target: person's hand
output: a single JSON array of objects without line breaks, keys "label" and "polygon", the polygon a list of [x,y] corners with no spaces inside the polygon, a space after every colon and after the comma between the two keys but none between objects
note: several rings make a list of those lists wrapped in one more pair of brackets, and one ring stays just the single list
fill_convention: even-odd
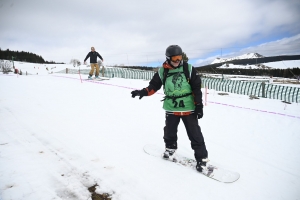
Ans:
[{"label": "person's hand", "polygon": [[139,100],[140,99],[144,96],[147,96],[148,94],[147,90],[145,88],[141,90],[135,90],[131,92],[132,98],[135,98],[135,96],[139,96]]},{"label": "person's hand", "polygon": [[84,64],[86,64],[86,61],[84,61]]},{"label": "person's hand", "polygon": [[196,104],[195,107],[194,113],[198,119],[202,118],[203,116],[203,105],[201,104]]}]

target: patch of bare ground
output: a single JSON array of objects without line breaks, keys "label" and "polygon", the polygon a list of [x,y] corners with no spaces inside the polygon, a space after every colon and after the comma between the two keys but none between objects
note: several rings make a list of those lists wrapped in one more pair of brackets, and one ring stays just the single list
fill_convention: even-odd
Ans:
[{"label": "patch of bare ground", "polygon": [[92,186],[88,188],[88,189],[91,194],[91,196],[92,200],[112,200],[111,195],[107,193],[99,194],[96,193],[95,190],[96,192],[96,188],[98,185],[96,184]]}]

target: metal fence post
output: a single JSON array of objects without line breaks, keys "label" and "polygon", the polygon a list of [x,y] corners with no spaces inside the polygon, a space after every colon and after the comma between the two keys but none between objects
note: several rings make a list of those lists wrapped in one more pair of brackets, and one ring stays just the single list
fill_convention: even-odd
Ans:
[{"label": "metal fence post", "polygon": [[265,98],[266,97],[265,92],[265,82],[262,82],[262,97]]}]

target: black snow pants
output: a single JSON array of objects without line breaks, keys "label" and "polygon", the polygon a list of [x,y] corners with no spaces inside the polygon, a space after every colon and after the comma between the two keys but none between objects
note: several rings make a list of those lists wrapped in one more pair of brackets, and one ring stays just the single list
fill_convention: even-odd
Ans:
[{"label": "black snow pants", "polygon": [[173,149],[177,149],[177,129],[181,118],[185,126],[189,139],[191,142],[191,146],[194,151],[195,159],[200,162],[203,158],[207,158],[208,154],[204,140],[198,121],[197,117],[193,114],[185,116],[179,116],[172,114],[168,114],[167,112],[164,130],[164,141],[167,149],[168,148]]}]

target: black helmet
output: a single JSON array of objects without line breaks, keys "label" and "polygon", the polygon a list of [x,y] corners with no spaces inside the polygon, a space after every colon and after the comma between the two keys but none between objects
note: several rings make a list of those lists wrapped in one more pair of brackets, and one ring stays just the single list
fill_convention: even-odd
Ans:
[{"label": "black helmet", "polygon": [[181,47],[177,45],[170,45],[166,50],[166,51],[165,55],[170,58],[171,57],[177,55],[182,55],[183,53]]},{"label": "black helmet", "polygon": [[183,60],[181,60],[180,64],[177,66],[173,66],[173,64],[171,62],[171,57],[174,56],[182,55],[183,53],[181,47],[177,45],[170,45],[166,50],[166,58],[169,65],[173,68],[177,68],[177,67],[182,65],[183,64]]}]

